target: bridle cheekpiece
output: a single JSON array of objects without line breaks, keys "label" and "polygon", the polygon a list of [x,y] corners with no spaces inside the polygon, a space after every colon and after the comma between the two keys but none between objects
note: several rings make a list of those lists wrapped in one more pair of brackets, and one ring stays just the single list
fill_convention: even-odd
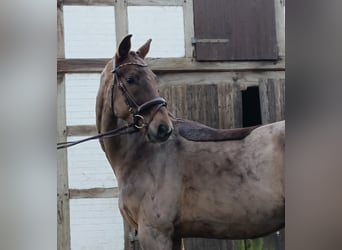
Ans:
[{"label": "bridle cheekpiece", "polygon": [[[123,83],[119,79],[117,72],[120,68],[127,66],[132,65],[140,67],[148,67],[147,64],[136,63],[130,62],[122,64],[116,67],[113,60],[113,71],[112,69],[113,76],[113,80],[111,94],[111,101],[112,111],[114,115],[114,89],[116,82],[118,85],[118,87],[125,98],[126,103],[128,107],[129,111],[133,116],[133,124],[136,129],[141,129],[149,126],[149,124],[153,119],[154,115],[163,107],[168,105],[164,98],[158,97],[152,99],[140,105],[138,105],[133,96],[129,92]],[[144,111],[151,109],[151,108],[155,107],[154,113],[152,115],[150,121],[146,123],[143,115]]]}]

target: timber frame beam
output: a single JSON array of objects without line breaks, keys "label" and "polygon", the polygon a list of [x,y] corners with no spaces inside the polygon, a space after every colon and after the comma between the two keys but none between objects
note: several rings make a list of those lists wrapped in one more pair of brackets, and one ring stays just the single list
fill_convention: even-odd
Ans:
[{"label": "timber frame beam", "polygon": [[90,6],[115,6],[119,3],[121,2],[130,6],[182,6],[187,2],[184,0],[171,0],[167,1],[163,0],[62,0],[63,4],[66,5]]},{"label": "timber frame beam", "polygon": [[111,188],[100,188],[80,189],[69,189],[69,195],[70,199],[74,199],[91,198],[118,198],[118,189],[117,187],[113,187]]},{"label": "timber frame beam", "polygon": [[[146,61],[153,71],[157,73],[170,72],[170,73],[185,72],[218,72],[241,71],[285,71],[285,62],[282,58],[278,61],[265,61],[233,62],[198,62],[188,58],[147,58]],[[57,73],[101,73],[107,62],[112,59],[108,58],[109,59],[58,59],[57,64]]]}]

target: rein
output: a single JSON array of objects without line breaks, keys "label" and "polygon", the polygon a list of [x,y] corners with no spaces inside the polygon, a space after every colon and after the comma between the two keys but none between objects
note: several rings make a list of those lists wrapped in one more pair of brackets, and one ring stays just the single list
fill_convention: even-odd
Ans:
[{"label": "rein", "polygon": [[[131,62],[120,65],[116,68],[113,60],[113,68],[112,72],[114,76],[112,85],[111,94],[111,101],[112,111],[114,115],[114,88],[117,81],[120,90],[126,99],[126,103],[129,109],[129,111],[133,116],[133,123],[125,125],[119,128],[103,133],[98,134],[94,136],[88,137],[84,139],[76,141],[69,141],[57,143],[57,149],[61,149],[69,147],[88,141],[98,139],[108,138],[118,136],[124,134],[131,134],[137,132],[144,127],[148,127],[150,123],[153,119],[155,115],[162,107],[167,105],[165,99],[158,97],[152,99],[140,105],[138,105],[123,83],[119,79],[117,74],[117,70],[125,66],[132,65],[142,67],[146,67],[149,65],[145,64],[133,63]],[[155,106],[156,107],[153,113],[149,122],[145,123],[142,113],[147,110]],[[129,128],[133,128],[133,130],[128,130]]]},{"label": "rein", "polygon": [[61,149],[73,146],[78,144],[81,143],[92,140],[104,138],[108,138],[118,136],[124,134],[129,134],[134,133],[139,131],[135,129],[131,131],[122,131],[124,130],[134,126],[133,122],[132,124],[126,125],[122,127],[103,133],[80,140],[76,141],[70,141],[57,143],[57,149]]}]

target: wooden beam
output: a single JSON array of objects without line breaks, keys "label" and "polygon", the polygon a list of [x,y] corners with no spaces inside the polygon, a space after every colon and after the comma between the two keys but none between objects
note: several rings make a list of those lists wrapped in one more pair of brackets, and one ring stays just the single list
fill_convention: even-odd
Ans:
[{"label": "wooden beam", "polygon": [[185,1],[183,0],[171,0],[167,1],[163,0],[128,0],[128,5],[131,6],[183,6],[183,5]]},{"label": "wooden beam", "polygon": [[63,7],[62,0],[58,0],[57,5],[57,46],[57,58],[65,58],[65,53],[64,36],[64,24],[63,11]]},{"label": "wooden beam", "polygon": [[119,194],[118,187],[113,187],[111,188],[100,188],[80,189],[69,189],[69,195],[70,199],[74,199],[91,198],[118,198]]},{"label": "wooden beam", "polygon": [[281,57],[285,57],[285,12],[284,14],[285,6],[285,0],[274,0],[275,2],[275,13],[276,29],[277,39],[278,51],[278,55]]},{"label": "wooden beam", "polygon": [[110,59],[58,59],[57,64],[57,72],[60,73],[98,73],[102,72],[103,69],[106,64]]},{"label": "wooden beam", "polygon": [[[57,153],[57,240],[57,250],[70,250],[71,246],[70,242],[70,215],[68,189],[68,175],[67,154],[66,150],[58,150]],[[57,141],[66,141],[66,115],[65,92],[65,78],[64,74],[57,74]],[[57,1],[57,58],[65,58],[64,37],[63,7],[63,6],[62,0]]]},{"label": "wooden beam", "polygon": [[97,133],[97,129],[95,125],[78,125],[74,126],[67,126],[67,136],[87,136],[96,135]]},{"label": "wooden beam", "polygon": [[[220,72],[243,71],[285,71],[285,63],[283,59],[276,62],[271,61],[227,62],[198,62],[188,58],[147,58],[146,61],[154,72]],[[57,64],[57,73],[101,73],[106,63],[112,59],[58,59]]]},{"label": "wooden beam", "polygon": [[[184,4],[184,0],[171,0],[167,1],[163,0],[126,0],[128,6],[181,6]],[[63,3],[65,5],[89,6],[113,6],[117,4],[119,2],[116,0],[64,0]],[[123,2],[123,0],[119,1]]]},{"label": "wooden beam", "polygon": [[115,0],[63,0],[63,4],[66,5],[70,5],[87,6],[114,6],[115,2]]},{"label": "wooden beam", "polygon": [[184,1],[183,13],[184,25],[184,32],[185,52],[185,57],[188,58],[192,58],[193,56],[193,52],[194,48],[192,42],[191,43],[193,36],[194,38],[194,25],[193,6],[193,0],[186,0],[188,1]]},{"label": "wooden beam", "polygon": [[115,12],[115,23],[116,39],[117,47],[118,47],[123,38],[128,34],[128,18],[127,5],[127,1],[122,0],[120,1],[116,1]]},{"label": "wooden beam", "polygon": [[[70,250],[70,215],[69,208],[68,185],[68,173],[67,154],[67,150],[58,150],[57,153],[57,223],[57,235],[58,241],[57,250]],[[57,105],[58,103],[57,112],[57,141],[66,141],[67,137],[65,131],[66,127],[65,108],[65,78],[63,74],[58,74],[57,87]]]},{"label": "wooden beam", "polygon": [[285,119],[285,79],[260,79],[258,84],[259,88],[260,103],[262,122],[263,124],[267,124]]}]

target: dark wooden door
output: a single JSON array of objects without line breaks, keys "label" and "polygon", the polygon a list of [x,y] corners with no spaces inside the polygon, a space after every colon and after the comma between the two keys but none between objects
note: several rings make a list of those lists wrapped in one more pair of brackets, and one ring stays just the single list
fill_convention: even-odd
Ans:
[{"label": "dark wooden door", "polygon": [[275,13],[274,0],[194,0],[194,25],[195,37],[193,41],[195,45],[195,56],[197,61],[221,61],[244,60],[276,60],[278,57],[275,20]]}]

